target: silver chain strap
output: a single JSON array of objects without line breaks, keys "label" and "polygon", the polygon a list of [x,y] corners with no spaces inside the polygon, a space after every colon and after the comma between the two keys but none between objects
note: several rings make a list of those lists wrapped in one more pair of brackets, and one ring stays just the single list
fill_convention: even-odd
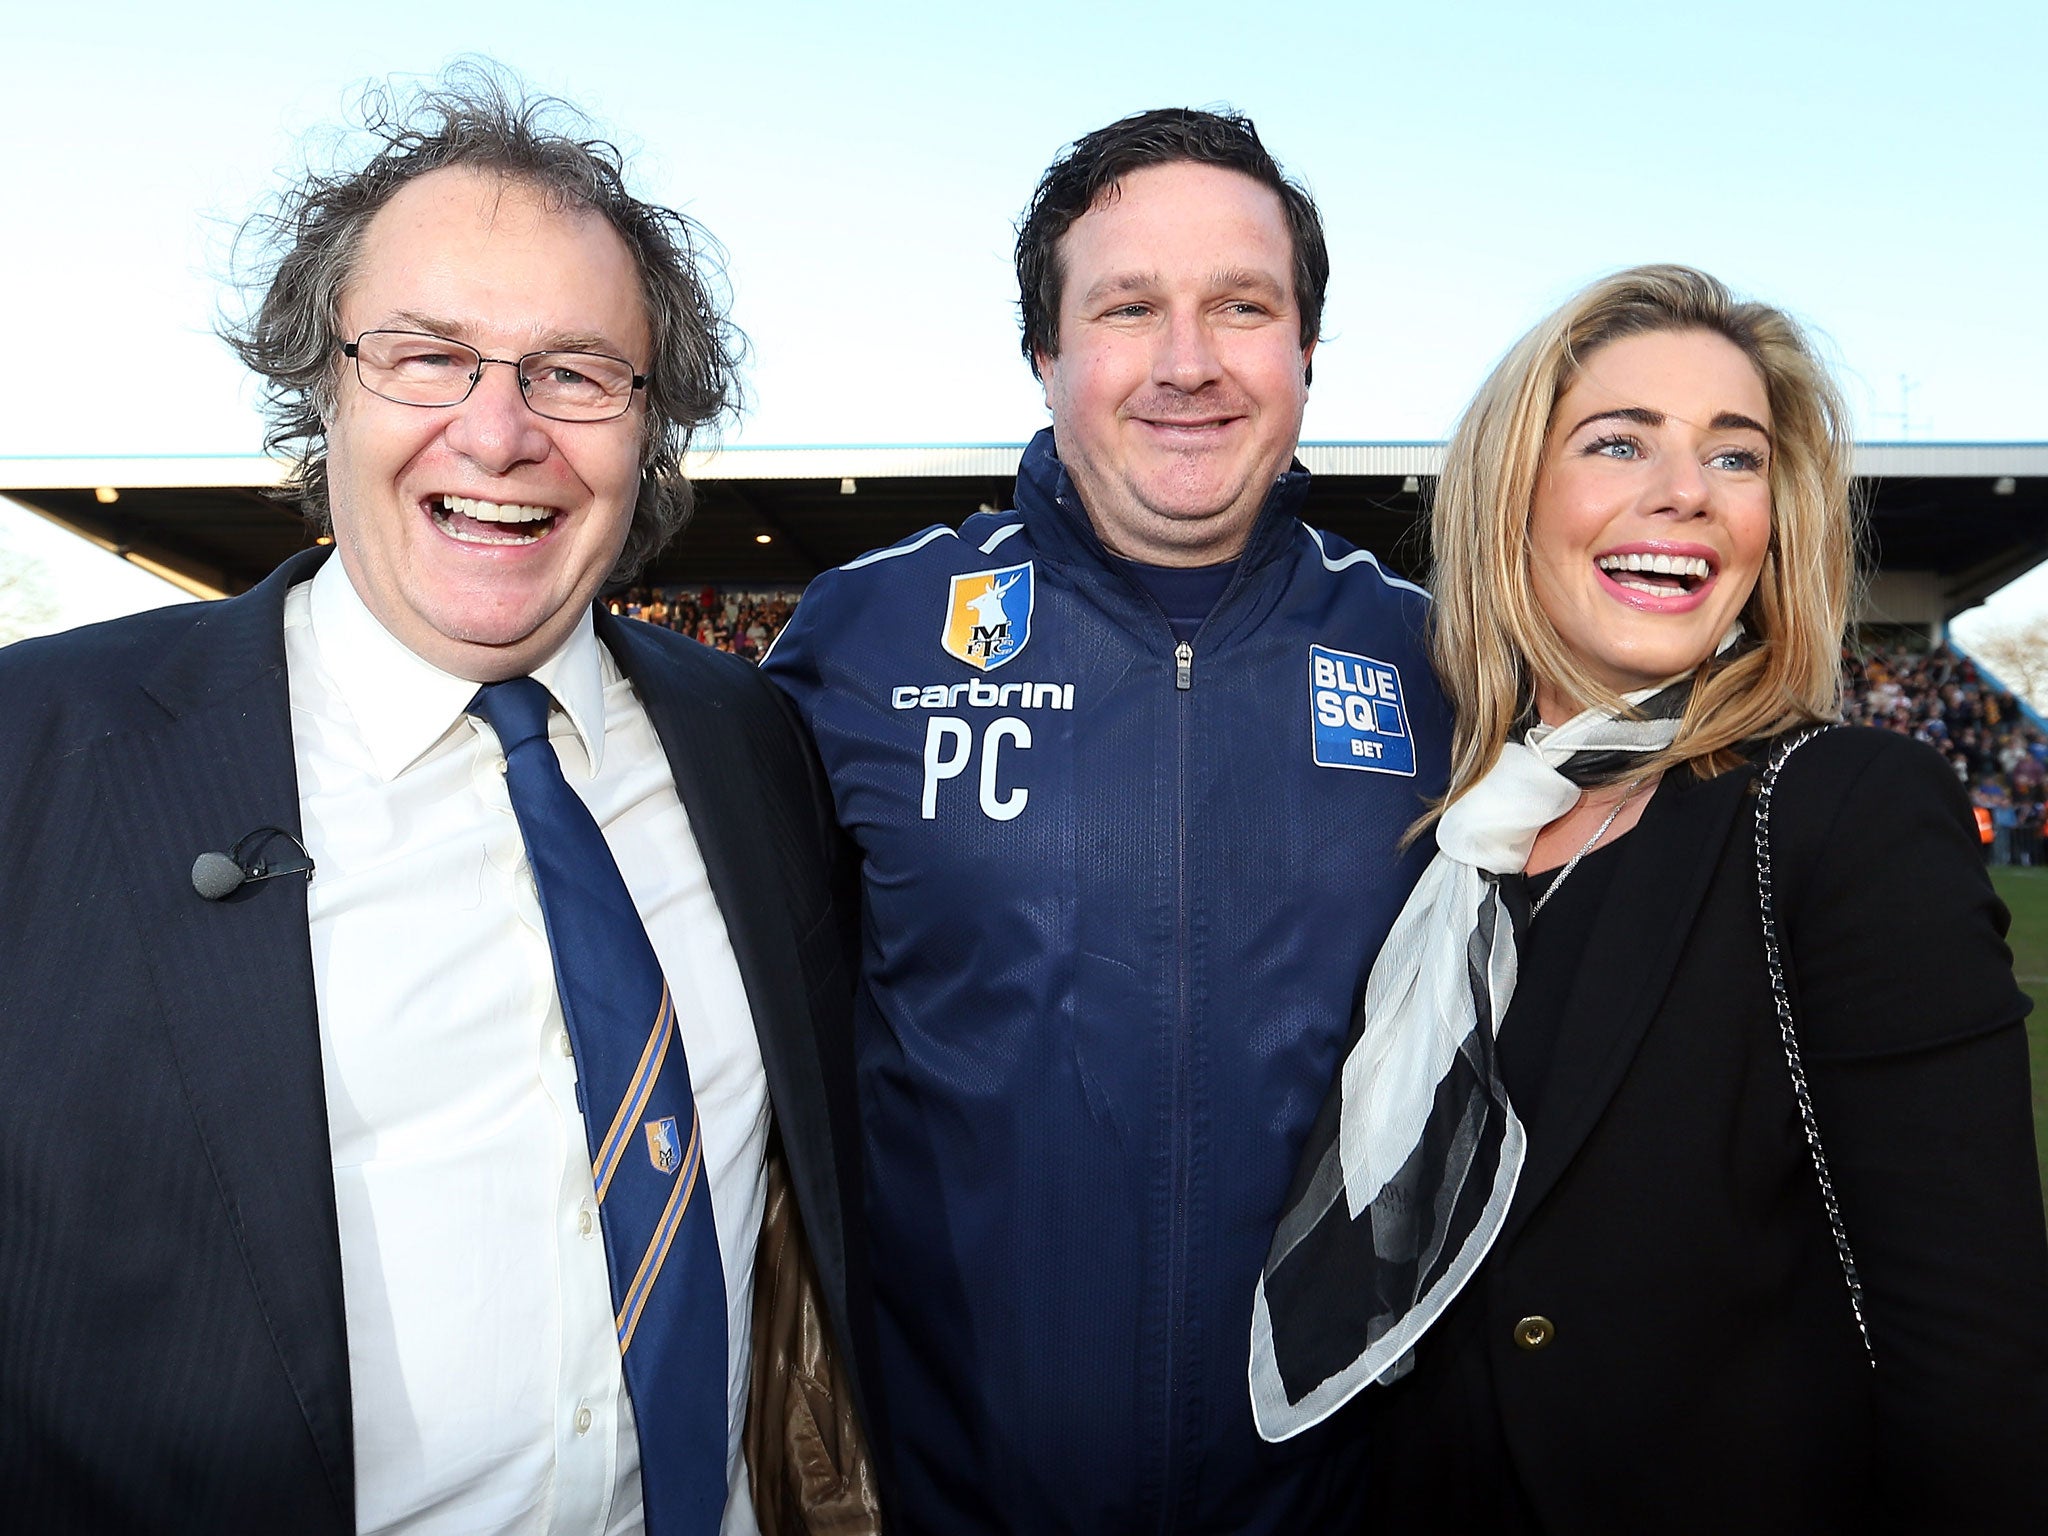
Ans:
[{"label": "silver chain strap", "polygon": [[1826,1210],[1829,1227],[1845,1279],[1856,1324],[1871,1366],[1876,1367],[1864,1313],[1863,1289],[1823,1149],[1803,1064],[1785,975],[1773,888],[1769,816],[1779,775],[1787,760],[1799,747],[1831,727],[1819,726],[1800,733],[1777,750],[1760,778],[1756,790],[1755,837],[1757,878],[1766,960],[1777,1023],[1805,1137]]}]

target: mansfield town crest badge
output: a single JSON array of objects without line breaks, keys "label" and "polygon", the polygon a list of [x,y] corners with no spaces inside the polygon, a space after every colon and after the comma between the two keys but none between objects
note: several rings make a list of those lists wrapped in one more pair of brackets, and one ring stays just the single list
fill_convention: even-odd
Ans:
[{"label": "mansfield town crest badge", "polygon": [[1033,600],[1033,566],[1028,562],[1015,566],[952,576],[940,645],[949,654],[985,672],[1015,659],[1029,639]]},{"label": "mansfield town crest badge", "polygon": [[669,1116],[646,1122],[644,1126],[650,1161],[658,1173],[669,1174],[674,1173],[680,1163],[681,1153],[676,1117]]}]

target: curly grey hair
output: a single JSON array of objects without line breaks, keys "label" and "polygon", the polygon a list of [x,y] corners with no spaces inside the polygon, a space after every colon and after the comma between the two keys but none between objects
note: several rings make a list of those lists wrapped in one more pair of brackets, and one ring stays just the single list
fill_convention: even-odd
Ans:
[{"label": "curly grey hair", "polygon": [[331,174],[311,169],[244,225],[237,243],[238,269],[255,271],[246,286],[258,296],[246,317],[221,324],[221,335],[263,382],[266,449],[292,462],[284,488],[319,533],[330,532],[326,422],[332,416],[340,364],[339,310],[372,219],[403,186],[438,168],[462,166],[494,171],[541,191],[551,207],[588,209],[605,217],[634,256],[653,339],[640,493],[612,582],[629,581],[682,528],[694,501],[681,463],[695,431],[737,414],[742,402],[738,371],[747,343],[726,315],[722,249],[696,222],[671,209],[638,200],[625,189],[623,156],[611,142],[592,136],[584,114],[558,98],[530,95],[488,65],[468,60],[449,69],[437,83],[404,92],[389,86],[366,87],[359,102],[360,123],[378,146],[364,166]]}]

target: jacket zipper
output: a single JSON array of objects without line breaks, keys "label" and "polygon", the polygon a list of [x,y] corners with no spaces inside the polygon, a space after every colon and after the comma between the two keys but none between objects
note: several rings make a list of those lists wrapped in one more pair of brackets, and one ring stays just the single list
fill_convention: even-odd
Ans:
[{"label": "jacket zipper", "polygon": [[[1177,1012],[1171,1092],[1173,1160],[1167,1284],[1167,1334],[1165,1368],[1165,1432],[1159,1529],[1166,1536],[1175,1529],[1181,1492],[1179,1486],[1178,1359],[1185,1320],[1184,1296],[1191,1151],[1187,1110],[1192,988],[1188,899],[1189,775],[1194,649],[1193,640],[1176,640],[1173,652],[1177,704],[1175,813]],[[1192,639],[1200,639],[1218,614],[1227,607],[1247,583],[1242,551],[1239,567]],[[1138,592],[1171,630],[1170,620],[1156,598],[1127,576],[1124,582]],[[1054,494],[1055,504],[1068,509],[1066,495]]]},{"label": "jacket zipper", "polygon": [[1165,1381],[1166,1431],[1159,1530],[1164,1534],[1173,1531],[1180,1496],[1177,1453],[1179,1437],[1178,1364],[1185,1322],[1186,1250],[1191,1152],[1188,1109],[1192,1014],[1189,893],[1189,772],[1194,648],[1190,641],[1178,641],[1174,649],[1176,704],[1175,818],[1177,1003],[1170,1102],[1172,1153],[1171,1203],[1168,1253]]},{"label": "jacket zipper", "polygon": [[[1170,1104],[1173,1163],[1168,1247],[1164,1438],[1159,1529],[1166,1536],[1175,1529],[1181,1491],[1179,1485],[1178,1361],[1184,1327],[1188,1191],[1192,1158],[1187,1100],[1192,1021],[1188,850],[1189,836],[1189,774],[1194,653],[1193,640],[1176,640],[1173,652],[1176,703],[1175,821],[1177,1002]],[[1241,567],[1192,638],[1198,639],[1244,584],[1245,574]],[[1170,619],[1154,597],[1140,590],[1171,634]]]}]

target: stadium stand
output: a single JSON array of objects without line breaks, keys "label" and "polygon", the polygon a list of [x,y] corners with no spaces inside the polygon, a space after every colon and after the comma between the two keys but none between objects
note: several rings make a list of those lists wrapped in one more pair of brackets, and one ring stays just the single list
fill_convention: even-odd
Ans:
[{"label": "stadium stand", "polygon": [[[1963,653],[1944,643],[1928,648],[1918,634],[1894,625],[1860,625],[1861,643],[1843,648],[1846,720],[1912,735],[1947,757],[1980,813],[1990,862],[2019,866],[2048,866],[2043,824],[2048,824],[2048,732],[2042,719]],[[759,662],[787,623],[801,596],[801,585],[691,585],[638,585],[607,599],[613,613],[679,631],[708,646]]]},{"label": "stadium stand", "polygon": [[[1971,658],[1944,644],[1920,653],[1906,648],[1843,648],[1845,720],[1908,734],[1934,747],[1948,759],[1987,823],[1989,857],[1994,863],[2033,866],[2044,864],[2043,831],[2048,815],[2048,734],[2021,702],[1986,676]],[[613,612],[680,631],[708,645],[758,662],[787,622],[801,595],[798,589],[744,590],[707,585],[700,588],[634,587],[610,602]]]},{"label": "stadium stand", "polygon": [[636,586],[608,602],[613,614],[637,619],[686,634],[701,643],[758,662],[788,620],[800,594],[798,590],[742,591],[708,585],[694,590]]},{"label": "stadium stand", "polygon": [[1987,855],[1992,863],[2031,866],[2043,863],[2044,801],[2048,801],[2048,736],[2015,696],[1990,683],[1971,659],[1944,644],[1922,654],[1899,650],[1844,653],[1845,719],[1910,735],[1930,745],[1947,757],[1979,813],[1980,830],[1988,832]]}]

